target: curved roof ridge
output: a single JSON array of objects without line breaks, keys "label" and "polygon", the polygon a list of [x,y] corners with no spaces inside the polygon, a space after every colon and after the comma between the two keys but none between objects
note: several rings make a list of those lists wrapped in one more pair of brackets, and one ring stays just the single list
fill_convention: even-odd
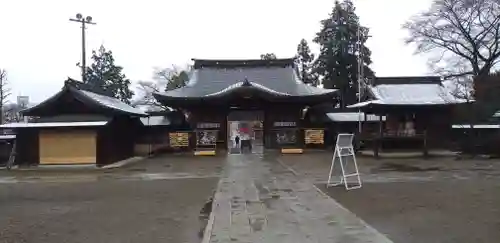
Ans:
[{"label": "curved roof ridge", "polygon": [[245,85],[245,81],[240,81],[242,82],[235,83],[220,91],[204,95],[205,96],[214,96],[226,94],[237,90],[241,88],[254,88],[270,93],[282,96],[290,96],[290,94],[277,91],[260,84],[253,82],[247,82],[251,85],[247,86]]}]

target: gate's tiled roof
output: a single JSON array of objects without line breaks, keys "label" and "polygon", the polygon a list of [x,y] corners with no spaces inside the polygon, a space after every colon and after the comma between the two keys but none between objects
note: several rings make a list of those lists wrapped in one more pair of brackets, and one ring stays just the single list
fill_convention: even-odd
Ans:
[{"label": "gate's tiled roof", "polygon": [[181,88],[161,93],[156,93],[154,96],[160,99],[163,97],[178,98],[197,98],[218,97],[226,95],[238,90],[249,89],[264,93],[268,95],[279,97],[298,97],[305,96],[334,95],[335,90],[324,89],[310,86],[302,82],[298,77],[294,67],[293,59],[279,59],[275,60],[235,60],[231,61],[225,60],[195,60],[195,68],[192,72],[191,77],[187,85]]}]

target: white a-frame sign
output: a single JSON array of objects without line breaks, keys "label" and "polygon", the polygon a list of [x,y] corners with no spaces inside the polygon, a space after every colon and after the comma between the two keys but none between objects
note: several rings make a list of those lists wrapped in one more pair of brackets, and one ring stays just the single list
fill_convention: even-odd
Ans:
[{"label": "white a-frame sign", "polygon": [[[344,184],[347,191],[348,190],[360,188],[362,185],[358,169],[355,153],[353,146],[353,142],[354,134],[338,134],[335,148],[327,183],[327,187],[340,185]],[[336,183],[331,182],[334,176],[336,164],[340,165],[341,172],[340,177],[340,181]],[[346,171],[346,168],[355,167],[350,172]],[[358,180],[352,180],[348,182],[347,178],[354,178]],[[352,166],[347,165],[352,162]]]}]

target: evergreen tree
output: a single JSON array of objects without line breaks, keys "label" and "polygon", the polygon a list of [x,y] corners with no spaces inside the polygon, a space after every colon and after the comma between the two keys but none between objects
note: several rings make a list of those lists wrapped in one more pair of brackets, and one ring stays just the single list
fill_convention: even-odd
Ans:
[{"label": "evergreen tree", "polygon": [[85,84],[94,92],[109,95],[129,104],[134,92],[130,90],[129,86],[132,82],[122,73],[123,69],[121,66],[115,65],[115,61],[111,51],[105,49],[102,45],[98,51],[92,51],[92,58],[93,62],[90,67],[87,67]]},{"label": "evergreen tree", "polygon": [[312,84],[310,85],[317,86],[318,84],[318,79],[316,74],[312,72],[312,68],[314,59],[314,54],[312,53],[306,40],[302,39],[297,47],[297,54],[296,59],[298,71],[299,78],[305,83]]},{"label": "evergreen tree", "polygon": [[187,71],[182,70],[174,75],[171,76],[170,80],[167,84],[165,91],[167,91],[177,89],[185,86],[189,80],[189,75]]},{"label": "evergreen tree", "polygon": [[156,70],[154,74],[154,79],[158,82],[165,86],[164,91],[168,91],[180,88],[186,86],[189,80],[190,76],[191,67],[187,66],[188,67],[181,68],[174,66],[171,68],[165,68]]},{"label": "evergreen tree", "polygon": [[[358,50],[361,50],[364,66],[364,77],[371,77],[375,74],[368,66],[371,62],[371,52],[365,45],[368,38],[368,28],[359,25],[359,18],[355,13],[355,8],[351,0],[343,0],[342,2],[336,1],[332,11],[327,19],[321,21],[322,28],[316,35],[314,42],[320,44],[320,53],[315,63],[315,70],[322,78],[322,83],[324,88],[334,88],[340,90],[341,100],[340,106],[343,108],[348,105],[356,102],[356,98],[358,82],[358,65],[357,56]],[[358,47],[358,27],[361,34],[360,42]]]}]

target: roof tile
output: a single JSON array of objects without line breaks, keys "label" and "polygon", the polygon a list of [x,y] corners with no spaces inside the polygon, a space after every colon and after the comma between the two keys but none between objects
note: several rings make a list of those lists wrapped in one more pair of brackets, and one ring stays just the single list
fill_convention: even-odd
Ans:
[{"label": "roof tile", "polygon": [[178,97],[202,97],[217,94],[223,94],[243,85],[244,80],[248,80],[253,86],[263,91],[275,94],[294,96],[306,96],[333,93],[335,90],[324,89],[310,86],[302,82],[298,77],[293,67],[289,66],[280,67],[274,66],[269,66],[255,67],[250,67],[214,68],[214,67],[194,69],[188,84],[184,87],[158,94],[163,96]]}]

